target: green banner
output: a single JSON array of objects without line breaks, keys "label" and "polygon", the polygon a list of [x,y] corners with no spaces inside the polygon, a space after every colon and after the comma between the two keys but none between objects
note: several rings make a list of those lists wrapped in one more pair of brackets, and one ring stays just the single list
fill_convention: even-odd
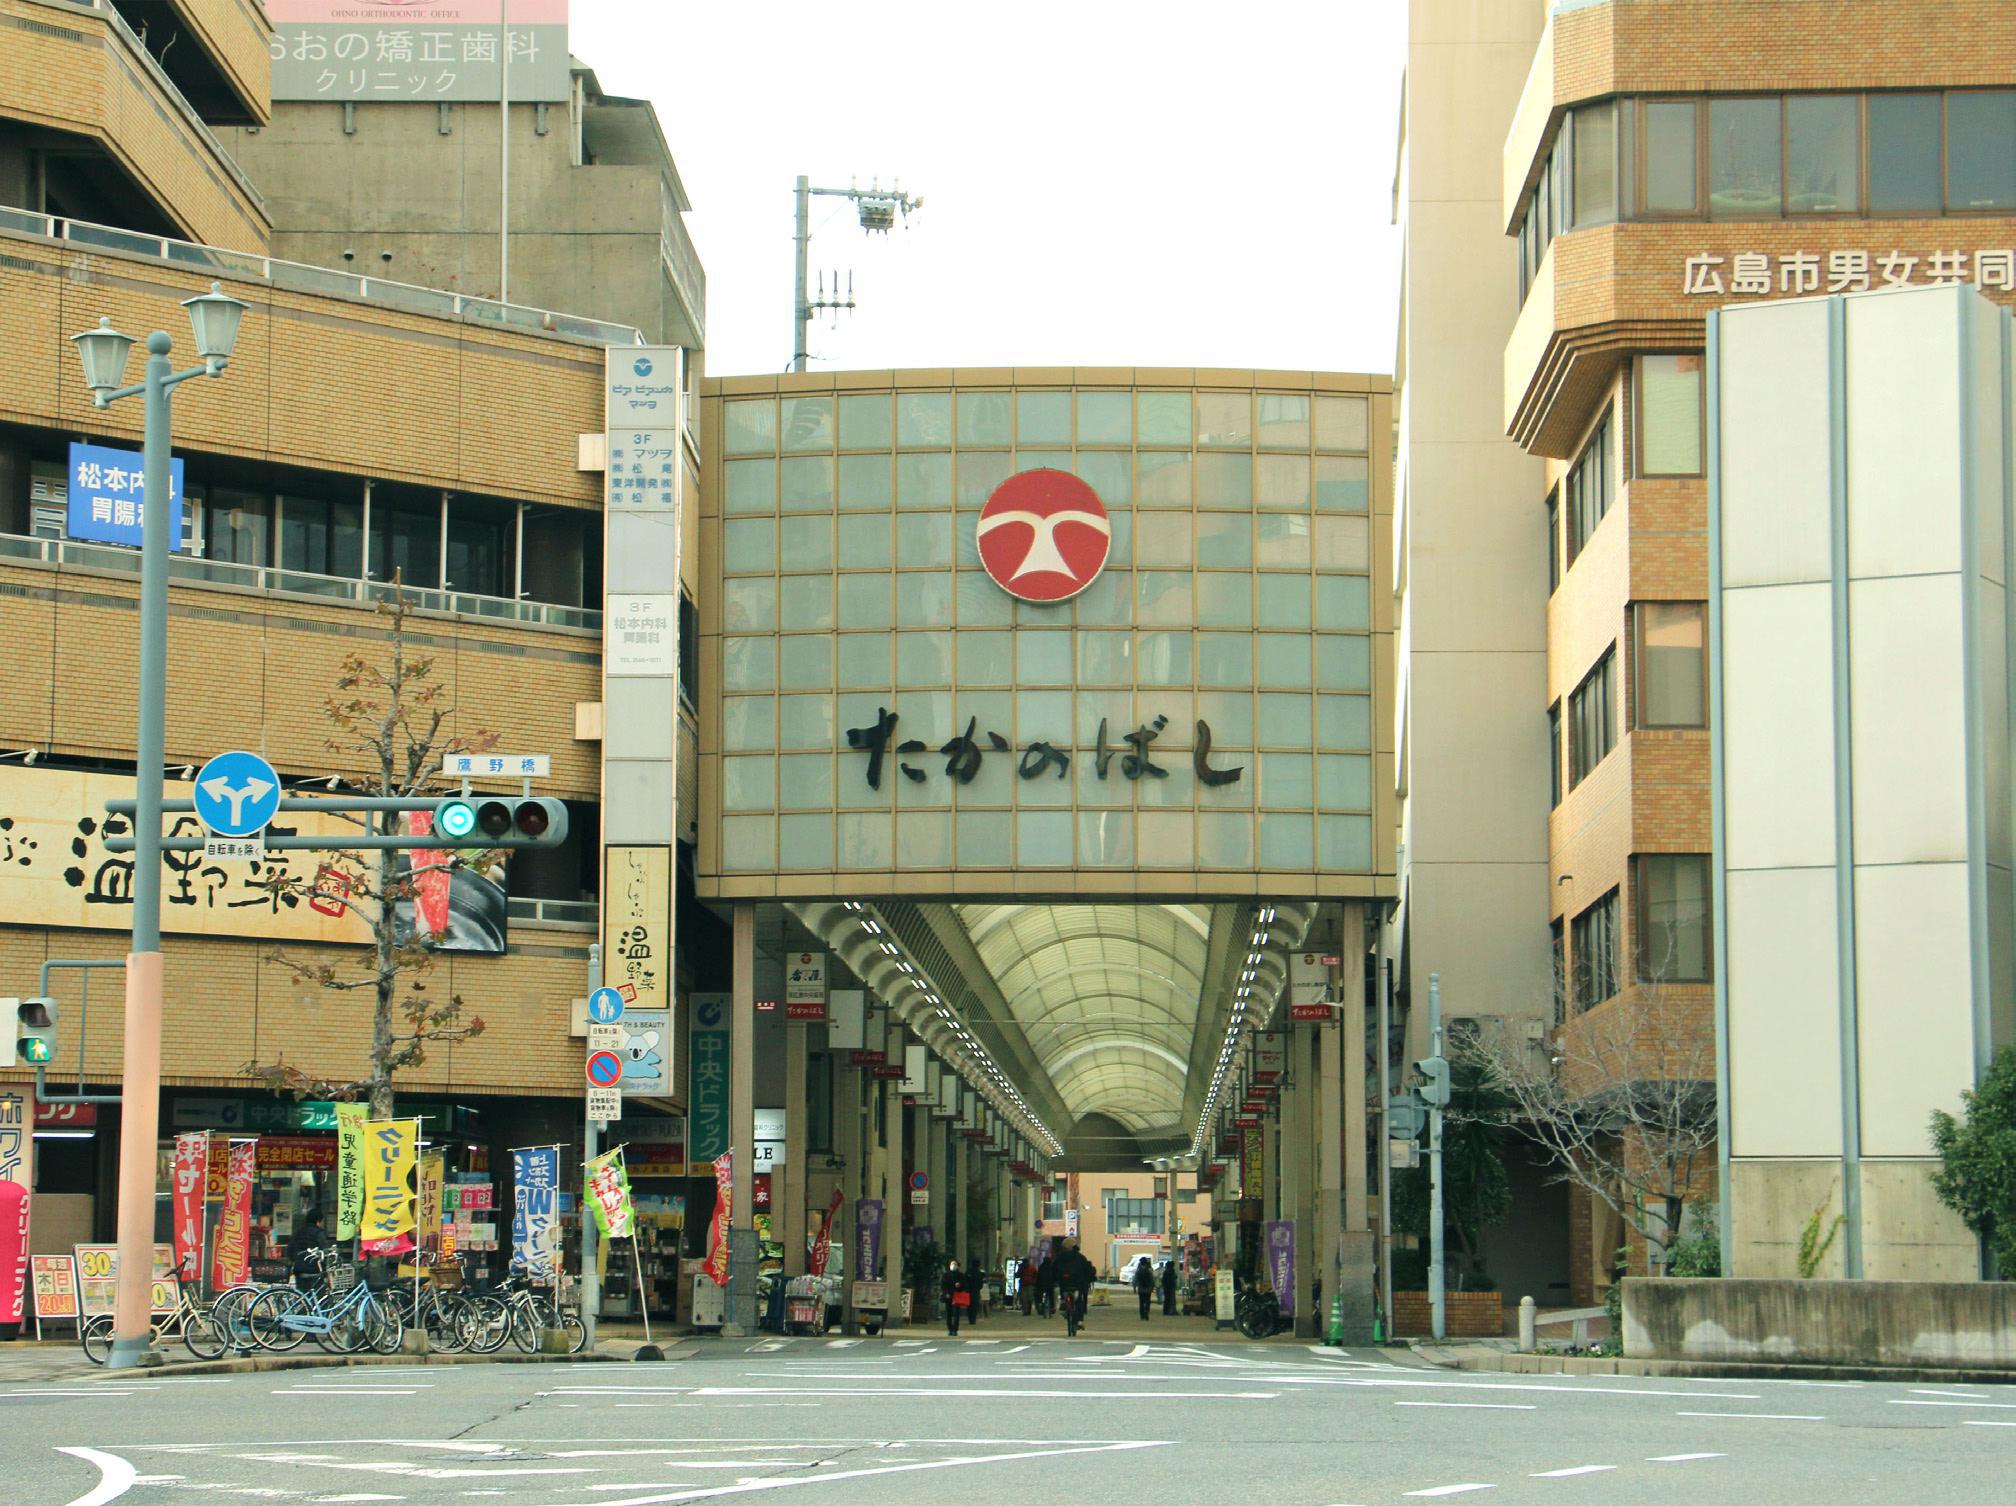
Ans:
[{"label": "green banner", "polygon": [[633,1206],[623,1148],[619,1146],[588,1163],[586,1175],[586,1199],[593,1208],[602,1235],[609,1239],[633,1237],[635,1231]]},{"label": "green banner", "polygon": [[363,1211],[363,1128],[369,1108],[362,1102],[332,1104],[338,1137],[337,1198],[335,1238],[342,1242],[356,1236]]}]

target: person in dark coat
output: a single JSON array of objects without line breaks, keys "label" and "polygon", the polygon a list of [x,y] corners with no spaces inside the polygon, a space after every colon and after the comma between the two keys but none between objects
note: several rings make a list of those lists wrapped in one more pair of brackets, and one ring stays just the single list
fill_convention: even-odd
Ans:
[{"label": "person in dark coat", "polygon": [[1025,1255],[1018,1272],[1018,1295],[1022,1314],[1026,1317],[1032,1314],[1037,1293],[1037,1268],[1034,1259]]},{"label": "person in dark coat", "polygon": [[1089,1292],[1097,1276],[1096,1269],[1074,1242],[1067,1245],[1057,1264],[1056,1282],[1060,1293],[1067,1295],[1076,1301],[1079,1320],[1082,1325],[1089,1312]]},{"label": "person in dark coat", "polygon": [[320,1285],[324,1268],[319,1261],[309,1259],[310,1252],[327,1252],[334,1247],[335,1242],[324,1227],[324,1216],[319,1208],[312,1208],[306,1214],[301,1225],[291,1237],[289,1252],[294,1273],[302,1285]]},{"label": "person in dark coat", "polygon": [[1174,1316],[1176,1312],[1176,1263],[1173,1257],[1163,1266],[1161,1281],[1161,1291],[1162,1311],[1165,1316]]},{"label": "person in dark coat", "polygon": [[1137,1294],[1140,1320],[1147,1321],[1150,1315],[1150,1307],[1156,1282],[1152,1258],[1143,1257],[1138,1260],[1132,1282]]},{"label": "person in dark coat", "polygon": [[1047,1318],[1054,1313],[1058,1282],[1057,1261],[1054,1255],[1046,1254],[1038,1267],[1036,1281],[1038,1310],[1040,1315]]},{"label": "person in dark coat", "polygon": [[969,1304],[966,1315],[968,1321],[977,1324],[981,1316],[987,1289],[985,1269],[976,1263],[964,1272],[964,1285],[969,1297]]},{"label": "person in dark coat", "polygon": [[950,1261],[941,1280],[941,1298],[943,1302],[948,1329],[948,1335],[957,1337],[961,1318],[967,1310],[971,1299],[965,1276],[960,1270],[956,1261]]}]

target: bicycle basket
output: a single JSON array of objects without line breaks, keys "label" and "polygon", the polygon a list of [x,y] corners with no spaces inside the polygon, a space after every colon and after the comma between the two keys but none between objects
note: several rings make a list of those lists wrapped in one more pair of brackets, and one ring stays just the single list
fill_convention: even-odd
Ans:
[{"label": "bicycle basket", "polygon": [[349,1291],[357,1284],[360,1274],[359,1266],[353,1262],[343,1264],[330,1264],[324,1273],[327,1286],[331,1292],[340,1293]]}]

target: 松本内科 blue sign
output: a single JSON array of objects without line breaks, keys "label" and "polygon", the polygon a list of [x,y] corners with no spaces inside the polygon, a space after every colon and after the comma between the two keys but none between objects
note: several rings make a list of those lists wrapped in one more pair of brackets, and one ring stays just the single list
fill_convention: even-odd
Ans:
[{"label": "\u677e\u672c\u5185\u79d1 blue sign", "polygon": [[[74,442],[69,447],[66,532],[73,539],[137,546],[142,545],[145,497],[143,456],[138,452]],[[170,519],[169,536],[171,552],[181,547],[184,503],[184,461],[171,458],[169,488]]]}]

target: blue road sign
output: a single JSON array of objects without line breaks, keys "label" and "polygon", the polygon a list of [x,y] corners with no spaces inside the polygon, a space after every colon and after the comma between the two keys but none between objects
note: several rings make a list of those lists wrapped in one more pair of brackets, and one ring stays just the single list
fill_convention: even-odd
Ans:
[{"label": "blue road sign", "polygon": [[280,778],[267,760],[251,752],[237,751],[216,755],[204,764],[196,776],[193,799],[198,818],[211,833],[220,837],[246,838],[262,831],[276,816],[281,793]]},{"label": "blue road sign", "polygon": [[585,1075],[589,1085],[597,1087],[616,1087],[623,1075],[623,1066],[619,1057],[609,1051],[600,1051],[589,1054],[585,1064]]},{"label": "blue road sign", "polygon": [[603,1024],[616,1023],[624,1014],[624,1002],[619,991],[612,987],[604,986],[596,989],[589,996],[587,1006],[588,1017],[593,1023]]}]

